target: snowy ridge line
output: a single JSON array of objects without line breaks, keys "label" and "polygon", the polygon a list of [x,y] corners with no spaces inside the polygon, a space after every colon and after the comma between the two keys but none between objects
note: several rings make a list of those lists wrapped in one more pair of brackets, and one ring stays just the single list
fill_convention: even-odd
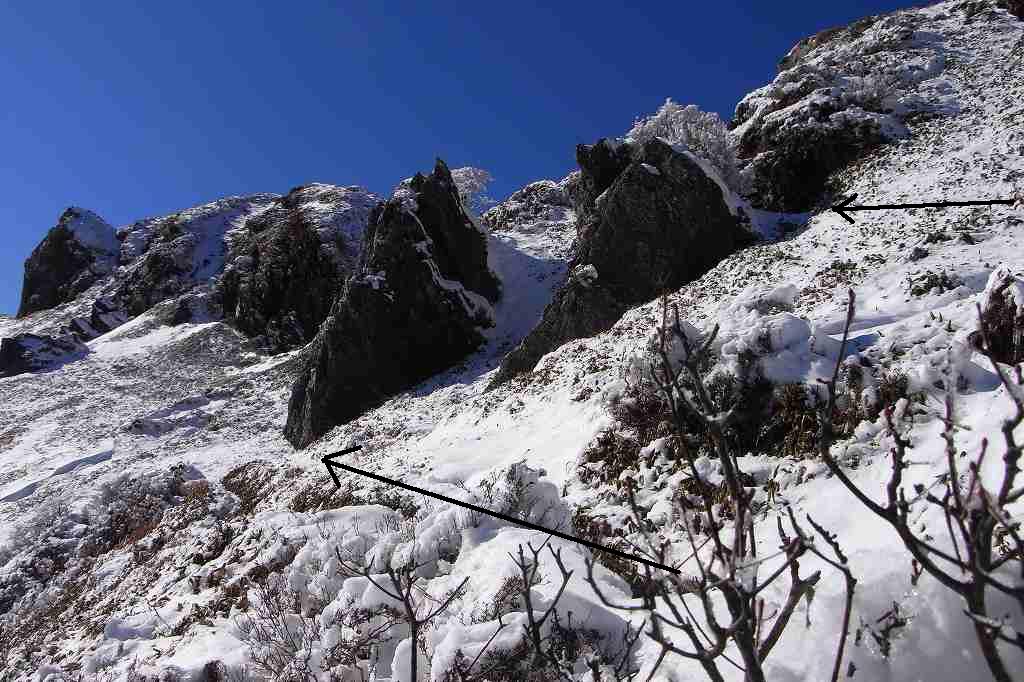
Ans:
[{"label": "snowy ridge line", "polygon": [[635,561],[678,575],[682,574],[679,570],[635,555],[630,554],[583,539],[487,509],[467,502],[461,501],[421,488],[333,461],[333,458],[360,450],[361,445],[325,456],[322,460],[339,490],[341,483],[332,467],[337,467],[352,473],[370,478],[380,482],[429,496],[439,500],[485,514],[528,529],[540,531],[559,538],[587,546],[591,548],[611,553],[631,561]]}]

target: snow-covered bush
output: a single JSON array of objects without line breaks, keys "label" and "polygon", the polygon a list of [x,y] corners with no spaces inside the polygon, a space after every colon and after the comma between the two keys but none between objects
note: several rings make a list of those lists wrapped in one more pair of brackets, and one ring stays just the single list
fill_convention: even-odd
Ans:
[{"label": "snow-covered bush", "polygon": [[667,98],[665,102],[652,116],[636,120],[626,136],[628,141],[640,144],[655,138],[661,138],[674,145],[682,145],[698,156],[710,162],[727,186],[735,190],[739,186],[735,150],[726,125],[717,114],[703,111],[694,105],[681,105]]},{"label": "snow-covered bush", "polygon": [[101,485],[86,509],[90,532],[83,543],[82,552],[87,555],[99,555],[124,543],[138,541],[159,523],[165,509],[174,504],[190,490],[185,482],[202,480],[202,474],[192,466],[179,464],[166,471],[151,472],[141,475],[122,474],[116,478]]},{"label": "snow-covered bush", "polygon": [[[1001,266],[991,274],[983,294],[982,311],[982,318],[990,333],[991,350],[994,358],[1000,362],[1013,365],[1024,361],[1024,279],[1005,266]],[[975,346],[979,345],[980,335],[975,335]]]},{"label": "snow-covered bush", "polygon": [[289,588],[285,579],[278,573],[255,585],[251,609],[236,621],[239,639],[249,648],[249,658],[255,668],[270,679],[297,682],[314,682],[317,678],[313,657],[319,637],[319,614],[302,610],[302,594]]}]

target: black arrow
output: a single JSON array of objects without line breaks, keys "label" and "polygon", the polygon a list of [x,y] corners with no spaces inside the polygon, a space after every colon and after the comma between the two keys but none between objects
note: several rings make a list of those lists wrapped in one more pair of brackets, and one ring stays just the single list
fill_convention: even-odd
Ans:
[{"label": "black arrow", "polygon": [[894,209],[927,208],[940,208],[971,206],[1012,205],[1016,201],[1012,199],[980,200],[957,202],[944,202],[900,204],[864,205],[853,206],[849,205],[858,195],[854,194],[830,208],[851,224],[856,221],[847,213],[854,211],[868,211]]},{"label": "black arrow", "polygon": [[626,559],[643,563],[650,566],[679,575],[679,570],[633,555],[586,540],[534,524],[465,502],[454,499],[392,479],[365,471],[334,461],[337,457],[360,450],[362,446],[357,446],[323,457],[322,461],[327,468],[336,486],[341,487],[340,481],[333,469],[335,467],[391,485],[403,488],[410,491],[426,495],[442,501],[495,517],[513,524],[542,532],[570,541],[585,545],[595,549],[613,554]]}]

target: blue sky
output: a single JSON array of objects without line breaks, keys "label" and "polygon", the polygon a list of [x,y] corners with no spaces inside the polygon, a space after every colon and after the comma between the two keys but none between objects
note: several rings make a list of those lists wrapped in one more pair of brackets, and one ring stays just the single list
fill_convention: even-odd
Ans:
[{"label": "blue sky", "polygon": [[475,165],[488,169],[496,178],[492,194],[501,197],[533,179],[561,177],[574,166],[574,145],[625,132],[635,117],[652,112],[667,96],[730,117],[739,97],[772,79],[776,63],[797,40],[816,31],[906,4],[879,0],[762,2],[648,2],[638,7],[603,2],[517,3],[416,2],[346,3],[309,1],[268,6],[251,3],[8,2],[0,6],[0,231],[0,312],[14,314],[20,294],[23,261],[68,204],[92,209],[116,226],[226,196],[261,191],[282,192],[309,181],[364,185],[381,194],[440,155],[452,166]]}]

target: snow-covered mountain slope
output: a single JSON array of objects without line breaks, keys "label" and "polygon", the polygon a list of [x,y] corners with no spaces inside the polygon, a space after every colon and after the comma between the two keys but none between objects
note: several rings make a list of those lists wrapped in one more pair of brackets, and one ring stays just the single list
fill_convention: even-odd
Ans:
[{"label": "snow-covered mountain slope", "polygon": [[[581,630],[565,663],[577,680],[616,679],[610,667],[627,625],[638,627],[649,612],[609,609],[583,580],[590,548],[347,474],[337,493],[319,458],[350,446],[363,447],[342,462],[573,533],[598,525],[610,545],[639,539],[629,522],[622,482],[631,478],[651,526],[669,543],[669,560],[682,562],[690,551],[676,493],[685,477],[660,434],[639,430],[622,419],[652,360],[651,343],[662,316],[659,300],[634,308],[606,333],[570,342],[545,357],[534,370],[487,392],[492,371],[539,319],[571,256],[573,214],[557,197],[538,207],[531,202],[558,185],[547,184],[516,196],[488,214],[490,267],[502,279],[504,292],[485,346],[466,361],[336,428],[305,452],[294,452],[281,435],[301,350],[272,356],[224,322],[195,320],[169,327],[159,306],[88,342],[85,357],[47,371],[0,379],[0,519],[1,660],[4,680],[275,679],[341,679],[408,680],[409,631],[399,623],[375,639],[368,634],[385,621],[374,609],[389,600],[362,578],[346,576],[341,559],[358,557],[395,566],[415,554],[421,603],[438,604],[467,577],[466,589],[421,634],[420,669],[440,681],[483,648],[519,657],[524,606],[505,600],[517,570],[509,555],[527,543],[555,547],[571,575],[560,598],[560,569],[550,554],[540,555],[543,580],[532,589],[538,610],[557,600],[559,616]],[[864,408],[831,452],[868,495],[881,500],[893,443],[876,408],[890,399],[913,447],[905,484],[931,486],[946,470],[942,419],[946,392],[955,387],[963,462],[976,461],[984,438],[995,447],[1012,403],[970,338],[993,282],[1024,273],[1024,205],[860,213],[852,226],[831,210],[814,214],[778,241],[747,247],[667,297],[697,333],[719,326],[709,375],[756,370],[776,387],[816,384],[840,362],[858,368],[859,385],[844,381],[845,401]],[[862,509],[799,436],[807,426],[783,423],[797,438],[738,458],[761,504],[756,533],[769,573],[778,563],[775,516],[808,514],[838,537],[858,580],[847,659],[858,679],[942,681],[988,679],[963,603],[927,575],[912,581],[911,557],[890,527]],[[957,110],[906,122],[909,134],[875,150],[831,179],[836,188],[866,204],[1019,197],[1024,189],[1024,88],[1019,61],[1024,25],[990,3],[947,2],[907,12],[906,21],[927,26],[929,45],[948,54],[942,74]],[[800,569],[823,574],[764,664],[769,680],[829,680],[844,600],[843,575],[808,555]],[[614,602],[642,608],[645,600],[631,591],[629,570],[596,564],[595,578]],[[652,676],[659,680],[706,679],[699,663],[670,653]],[[642,637],[627,661],[646,679],[659,659],[659,646]],[[912,503],[913,522],[942,541],[943,516],[919,500]],[[847,357],[838,357],[848,287],[857,301]],[[990,604],[1020,630],[1023,616],[1007,598]],[[30,331],[31,320],[0,319],[0,337]],[[769,613],[787,599],[781,582],[762,593]],[[990,457],[980,473],[990,485],[1001,476],[1000,462]],[[281,631],[253,629],[268,613],[286,625]],[[1008,646],[1005,658],[1011,671],[1024,670],[1024,659]],[[723,662],[723,679],[743,680],[742,671]],[[713,461],[702,459],[709,480],[718,480]],[[51,314],[65,315],[91,293]]]}]

